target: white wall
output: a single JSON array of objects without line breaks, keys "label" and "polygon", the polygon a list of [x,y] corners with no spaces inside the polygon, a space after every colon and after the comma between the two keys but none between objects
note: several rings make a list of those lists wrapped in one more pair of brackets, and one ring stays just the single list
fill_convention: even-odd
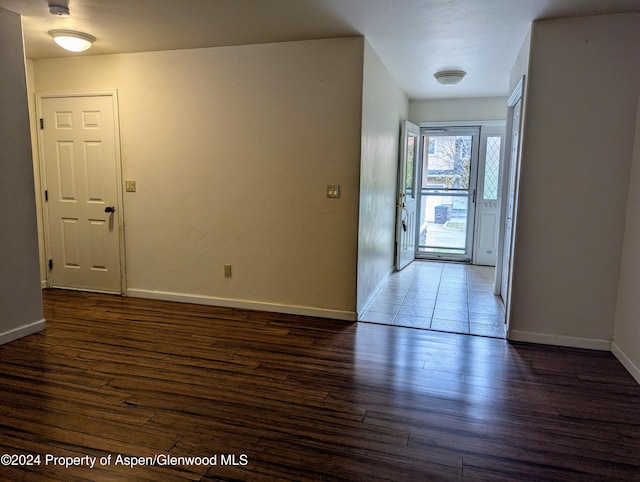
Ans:
[{"label": "white wall", "polygon": [[[190,50],[39,60],[34,62],[35,90],[48,91],[118,89],[124,178],[137,180],[137,193],[126,193],[124,203],[128,294],[354,319],[356,307],[356,274],[362,86],[363,37]],[[341,184],[340,199],[326,199],[326,184]],[[233,277],[227,280],[223,275],[223,264],[232,264]]]},{"label": "white wall", "polygon": [[530,52],[531,44],[531,30],[528,30],[518,54],[510,72],[509,83],[509,96],[513,92],[523,76],[527,74],[529,69]]},{"label": "white wall", "polygon": [[358,286],[357,305],[359,310],[378,286],[394,268],[395,212],[400,126],[400,121],[408,117],[408,100],[370,45],[365,40],[364,59],[362,118],[362,137],[360,179],[360,203],[358,253]]},{"label": "white wall", "polygon": [[[505,239],[506,219],[509,202],[508,195],[501,196],[498,238],[497,259],[495,277],[495,287],[502,291],[502,287],[506,286],[504,278],[505,272],[505,261],[513,263],[517,261],[517,255],[515,251],[513,238],[517,236],[519,188],[521,151],[524,133],[522,127],[522,122],[526,122],[527,108],[528,79],[525,78],[521,87],[520,98],[520,125],[513,127],[513,111],[508,108],[506,123],[506,134],[504,150],[504,161],[501,167],[500,175],[503,193],[510,193],[510,180],[513,179],[513,202],[511,216],[511,235],[509,239]],[[531,31],[528,30],[509,75],[509,98],[514,95],[519,84],[528,73],[531,42]],[[502,294],[506,310],[506,321],[508,325],[507,338],[511,337],[510,329],[511,293],[507,287],[507,292]],[[513,133],[518,131],[518,146],[512,146],[513,140]],[[504,254],[508,247],[510,255],[509,260],[504,260]],[[511,153],[515,149],[516,157],[513,161]],[[516,170],[512,175],[511,169]]]},{"label": "white wall", "polygon": [[640,103],[636,120],[636,132],[634,152],[629,185],[629,191],[626,215],[626,222],[617,302],[616,317],[612,350],[640,384],[640,299],[639,295],[640,279],[640,258],[638,254],[640,250]]},{"label": "white wall", "polygon": [[40,285],[36,214],[34,194],[34,180],[29,129],[25,64],[20,16],[0,8],[0,77],[2,87],[0,93],[0,173],[0,248],[0,344],[40,330],[45,326]]},{"label": "white wall", "polygon": [[511,335],[513,339],[608,349],[612,341],[627,200],[627,192],[640,84],[640,14],[628,14],[542,21],[533,24],[528,79],[527,108],[524,129],[520,194],[513,280]]},{"label": "white wall", "polygon": [[428,122],[447,122],[470,121],[504,120],[506,115],[507,107],[507,97],[488,97],[486,98],[462,98],[442,99],[420,100],[411,100],[409,104],[409,118],[413,123]]}]

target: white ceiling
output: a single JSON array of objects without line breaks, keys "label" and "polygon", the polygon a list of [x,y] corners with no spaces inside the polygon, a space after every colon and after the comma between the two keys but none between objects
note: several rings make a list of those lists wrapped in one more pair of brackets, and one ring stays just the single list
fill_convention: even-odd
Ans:
[{"label": "white ceiling", "polygon": [[[22,14],[27,58],[38,59],[71,56],[236,45],[357,35],[364,35],[410,99],[500,96],[507,95],[509,72],[532,21],[544,18],[640,11],[640,0],[0,0],[0,7]],[[53,43],[47,32],[61,27],[86,32],[98,38],[93,47],[84,54],[67,53]],[[468,72],[466,78],[456,86],[442,87],[435,80],[432,73],[443,69],[460,69]],[[49,15],[48,4],[68,5],[72,14],[67,19]]]}]

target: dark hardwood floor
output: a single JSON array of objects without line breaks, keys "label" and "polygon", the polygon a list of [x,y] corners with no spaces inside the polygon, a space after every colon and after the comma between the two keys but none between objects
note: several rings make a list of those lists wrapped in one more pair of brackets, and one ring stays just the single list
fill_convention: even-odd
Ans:
[{"label": "dark hardwood floor", "polygon": [[[0,454],[14,455],[9,462],[40,461],[40,466],[0,466],[0,480],[204,480],[364,480],[560,480],[640,480],[640,387],[610,353],[512,343],[503,340],[403,328],[63,291],[44,290],[46,331],[0,346]],[[191,463],[178,457],[214,457],[216,465]],[[150,462],[154,456],[159,465],[130,468],[125,462]],[[67,461],[88,464],[94,456],[94,467],[59,465]]]}]

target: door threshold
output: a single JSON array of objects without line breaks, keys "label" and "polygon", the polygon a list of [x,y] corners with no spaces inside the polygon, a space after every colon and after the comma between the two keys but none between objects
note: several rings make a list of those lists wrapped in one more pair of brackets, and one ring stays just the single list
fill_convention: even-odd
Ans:
[{"label": "door threshold", "polygon": [[444,262],[449,263],[467,264],[472,265],[472,260],[466,260],[450,258],[434,258],[420,257],[416,257],[415,260],[418,261]]}]

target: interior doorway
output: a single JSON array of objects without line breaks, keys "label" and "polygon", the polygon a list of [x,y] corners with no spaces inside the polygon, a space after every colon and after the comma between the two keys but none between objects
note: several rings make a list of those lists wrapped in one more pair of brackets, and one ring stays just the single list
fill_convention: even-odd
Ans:
[{"label": "interior doorway", "polygon": [[494,294],[498,253],[498,239],[505,122],[488,122],[475,125],[424,125],[420,127],[405,121],[402,125],[402,139],[398,175],[398,195],[396,225],[396,270],[363,308],[359,321],[388,324],[431,330],[505,338],[506,334],[504,302]]}]

